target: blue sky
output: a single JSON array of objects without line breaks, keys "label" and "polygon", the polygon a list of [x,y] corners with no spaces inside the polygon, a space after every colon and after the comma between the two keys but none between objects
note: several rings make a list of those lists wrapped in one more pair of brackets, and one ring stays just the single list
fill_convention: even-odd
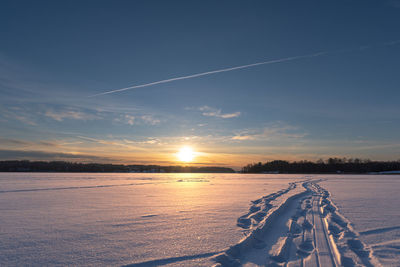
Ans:
[{"label": "blue sky", "polygon": [[[372,1],[240,1],[2,1],[0,11],[0,112],[0,159],[62,160],[108,162],[176,164],[175,152],[183,145],[190,145],[197,151],[196,164],[240,167],[251,162],[278,159],[316,159],[334,156],[358,157],[380,160],[400,160],[400,74],[400,1]],[[325,52],[317,56],[258,66],[92,97],[96,94],[136,85],[254,63],[312,54]]]}]

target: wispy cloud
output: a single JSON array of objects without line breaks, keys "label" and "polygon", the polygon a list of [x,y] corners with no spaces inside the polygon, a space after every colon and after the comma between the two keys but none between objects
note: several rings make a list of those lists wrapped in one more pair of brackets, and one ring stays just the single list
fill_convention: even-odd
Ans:
[{"label": "wispy cloud", "polygon": [[141,118],[142,119],[144,123],[152,125],[156,125],[160,123],[161,122],[160,120],[155,118],[151,115],[142,115]]},{"label": "wispy cloud", "polygon": [[134,125],[135,119],[135,117],[131,115],[125,115],[125,118],[128,124],[130,125]]},{"label": "wispy cloud", "polygon": [[24,104],[19,106],[9,106],[5,105],[4,107],[0,108],[0,118],[3,117],[3,121],[19,121],[24,124],[34,126],[44,123],[43,118],[49,118],[56,121],[61,122],[65,120],[84,120],[82,121],[101,119],[103,114],[93,109],[82,108],[71,106],[55,104],[39,103],[34,103],[24,102]]},{"label": "wispy cloud", "polygon": [[91,162],[95,161],[100,162],[111,162],[115,160],[111,158],[91,155],[87,154],[75,153],[67,153],[53,152],[30,150],[8,150],[0,149],[0,160],[14,160],[18,159],[23,160],[21,159],[36,160],[50,160],[48,161],[57,160],[66,160],[68,161],[72,159],[82,162]]},{"label": "wispy cloud", "polygon": [[10,147],[9,148],[27,149],[31,149],[44,148],[42,147],[49,148],[62,147],[70,145],[78,144],[79,143],[75,141],[61,140],[26,140],[12,138],[8,138],[0,137],[0,143],[2,144],[2,148]]},{"label": "wispy cloud", "polygon": [[244,134],[246,135],[238,134],[240,135],[236,135],[232,137],[232,140],[237,140],[241,141],[246,140],[255,140],[255,137],[257,136],[253,135],[248,135]]},{"label": "wispy cloud", "polygon": [[122,140],[108,139],[102,139],[90,137],[82,136],[78,136],[76,137],[90,142],[91,142],[115,148],[116,147],[122,147],[126,149],[135,150],[145,150],[145,149],[139,146],[133,144],[136,144],[132,142],[127,142],[127,140],[126,139]]},{"label": "wispy cloud", "polygon": [[63,110],[59,111],[51,110],[47,110],[44,114],[45,116],[61,122],[65,119],[82,120],[87,120],[98,119],[99,117],[95,115],[86,113],[81,111],[73,110]]},{"label": "wispy cloud", "polygon": [[296,139],[298,140],[303,138],[307,135],[305,132],[301,131],[296,127],[282,122],[277,122],[273,124],[261,129],[249,129],[243,130],[235,134],[231,139],[237,141],[242,141],[255,140],[259,141],[266,140],[284,140],[292,139],[292,140]]},{"label": "wispy cloud", "polygon": [[132,126],[136,124],[136,117],[132,115],[126,114],[122,115],[121,115],[115,118],[114,119],[115,122],[118,122],[127,124]]},{"label": "wispy cloud", "polygon": [[37,124],[34,118],[31,113],[30,113],[24,109],[17,107],[10,107],[6,109],[3,109],[0,116],[2,116],[8,121],[12,120],[16,120],[22,122],[22,123],[27,125],[36,126]]},{"label": "wispy cloud", "polygon": [[156,125],[160,123],[162,121],[156,118],[151,115],[139,115],[141,114],[136,115],[124,114],[117,117],[114,120],[114,121],[127,124],[132,126],[135,125],[145,124],[150,125]]},{"label": "wispy cloud", "polygon": [[14,118],[25,124],[32,125],[30,126],[35,126],[38,124],[31,118],[30,118],[27,116],[14,114]]},{"label": "wispy cloud", "polygon": [[200,107],[199,110],[202,111],[202,115],[205,116],[212,117],[216,117],[226,119],[233,118],[237,117],[241,115],[241,112],[226,113],[222,113],[222,111],[223,110],[214,108],[207,106],[202,106],[204,107]]},{"label": "wispy cloud", "polygon": [[32,143],[29,141],[21,140],[17,139],[7,138],[0,137],[0,141],[3,147],[4,146],[12,145],[23,146],[29,145]]}]

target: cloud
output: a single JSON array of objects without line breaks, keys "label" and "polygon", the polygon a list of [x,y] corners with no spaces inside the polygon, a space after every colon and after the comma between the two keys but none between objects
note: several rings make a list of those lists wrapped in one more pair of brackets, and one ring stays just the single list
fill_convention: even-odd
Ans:
[{"label": "cloud", "polygon": [[75,141],[76,142],[70,142],[63,140],[25,140],[9,138],[0,137],[0,142],[2,146],[3,149],[6,148],[16,149],[14,148],[23,149],[36,149],[39,147],[60,147],[70,145],[79,144]]},{"label": "cloud", "polygon": [[207,106],[202,106],[204,107],[200,107],[199,110],[202,111],[202,115],[204,116],[221,118],[226,119],[233,118],[237,117],[241,115],[241,112],[226,113],[222,113],[222,111],[223,110],[214,108]]},{"label": "cloud", "polygon": [[130,125],[134,125],[135,117],[131,115],[125,115],[126,123]]},{"label": "cloud", "polygon": [[232,118],[240,116],[241,112],[235,112],[233,113],[222,114],[218,117],[225,118]]},{"label": "cloud", "polygon": [[152,125],[156,125],[160,123],[161,121],[159,119],[155,119],[153,116],[149,115],[144,115],[140,117],[142,118],[140,119],[142,119],[144,123]]},{"label": "cloud", "polygon": [[89,120],[96,119],[99,117],[98,116],[91,114],[85,113],[81,111],[71,110],[53,111],[55,110],[47,110],[44,114],[45,116],[61,122],[65,119],[84,120]]},{"label": "cloud", "polygon": [[161,144],[161,140],[160,140],[157,138],[149,137],[143,140],[136,141],[125,139],[123,139],[123,143],[124,142],[128,144],[133,144],[142,145],[140,144],[149,145],[153,145],[157,144],[157,145]]},{"label": "cloud", "polygon": [[37,125],[36,122],[35,122],[30,118],[26,116],[20,115],[14,115],[14,118],[18,120],[19,120],[19,121],[32,126],[36,126]]},{"label": "cloud", "polygon": [[246,140],[254,140],[255,138],[255,136],[253,135],[235,135],[237,136],[233,136],[232,139],[233,140],[241,140],[239,141]]},{"label": "cloud", "polygon": [[131,125],[131,126],[135,124],[136,117],[132,115],[126,114],[125,115],[121,115],[118,117],[114,119],[114,121],[123,123]]},{"label": "cloud", "polygon": [[[135,142],[129,142],[125,139],[123,140],[103,139],[99,139],[90,137],[82,136],[78,136],[76,137],[90,142],[91,142],[95,143],[114,148],[118,147],[122,147],[129,150],[145,151],[146,149],[139,146],[138,147],[139,144],[143,144],[145,143]],[[138,145],[134,145],[132,144],[138,144]]]},{"label": "cloud", "polygon": [[258,140],[262,141],[269,140],[287,140],[289,139],[296,140],[304,138],[307,134],[305,132],[301,132],[297,127],[280,122],[275,123],[261,129],[249,129],[243,130],[235,134],[230,140],[241,141]]},{"label": "cloud", "polygon": [[104,117],[101,116],[108,115],[98,111],[94,109],[84,108],[79,107],[60,104],[39,102],[40,103],[25,101],[17,104],[19,106],[5,104],[4,107],[0,107],[0,117],[3,117],[5,120],[10,122],[15,121],[19,121],[25,124],[35,126],[46,123],[48,121],[43,118],[49,118],[56,121],[61,122],[65,120],[79,120],[83,121],[100,119]]},{"label": "cloud", "polygon": [[28,125],[34,126],[38,125],[37,124],[34,119],[33,120],[32,114],[25,110],[18,107],[9,107],[9,108],[1,110],[1,116],[2,116],[7,120],[16,120]]},{"label": "cloud", "polygon": [[17,145],[21,146],[22,144],[22,146],[31,145],[32,143],[27,141],[15,139],[7,138],[0,137],[0,141],[2,145]]},{"label": "cloud", "polygon": [[78,161],[82,161],[82,162],[95,160],[100,161],[114,161],[109,158],[96,156],[92,155],[73,153],[65,153],[53,152],[39,151],[31,150],[33,151],[23,150],[8,150],[0,149],[0,160],[19,160],[23,159],[32,160],[69,160],[74,159]]},{"label": "cloud", "polygon": [[121,115],[118,117],[114,119],[114,121],[124,123],[131,125],[145,124],[150,125],[156,125],[160,123],[161,122],[160,120],[155,118],[151,115],[138,115],[132,116],[134,115],[124,114],[126,115]]}]

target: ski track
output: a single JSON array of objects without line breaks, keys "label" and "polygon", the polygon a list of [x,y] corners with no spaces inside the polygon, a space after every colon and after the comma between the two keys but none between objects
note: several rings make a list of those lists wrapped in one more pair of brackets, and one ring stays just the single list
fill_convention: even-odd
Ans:
[{"label": "ski track", "polygon": [[[288,188],[253,201],[248,213],[238,218],[237,225],[244,229],[245,237],[237,244],[229,248],[225,251],[213,257],[216,266],[262,266],[309,267],[313,266],[324,267],[343,266],[347,267],[360,266],[382,266],[373,255],[373,250],[359,239],[360,234],[353,229],[350,222],[340,213],[330,198],[330,193],[318,184],[321,180],[313,180],[310,179],[295,183],[290,183]],[[286,200],[281,200],[282,195],[287,195]]]}]

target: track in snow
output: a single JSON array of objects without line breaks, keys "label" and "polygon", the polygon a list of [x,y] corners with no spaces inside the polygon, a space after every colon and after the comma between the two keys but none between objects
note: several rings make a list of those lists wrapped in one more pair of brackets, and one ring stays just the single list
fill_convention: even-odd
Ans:
[{"label": "track in snow", "polygon": [[[303,188],[291,185],[289,190],[284,190],[285,194],[291,190],[295,191],[284,201],[275,206],[269,202],[262,221],[253,220],[252,211],[259,212],[259,206],[263,208],[266,204],[261,204],[263,199],[269,199],[269,195],[253,202],[249,214],[243,216],[238,219],[238,226],[251,230],[243,240],[228,249],[214,258],[218,266],[285,266],[292,267],[296,266],[305,267],[313,266],[322,267],[349,266],[381,266],[372,255],[372,251],[358,239],[358,234],[352,228],[350,223],[338,212],[336,207],[330,199],[330,193],[318,185],[318,181],[308,181],[303,182]],[[250,219],[245,225],[240,224],[243,218]]]}]

